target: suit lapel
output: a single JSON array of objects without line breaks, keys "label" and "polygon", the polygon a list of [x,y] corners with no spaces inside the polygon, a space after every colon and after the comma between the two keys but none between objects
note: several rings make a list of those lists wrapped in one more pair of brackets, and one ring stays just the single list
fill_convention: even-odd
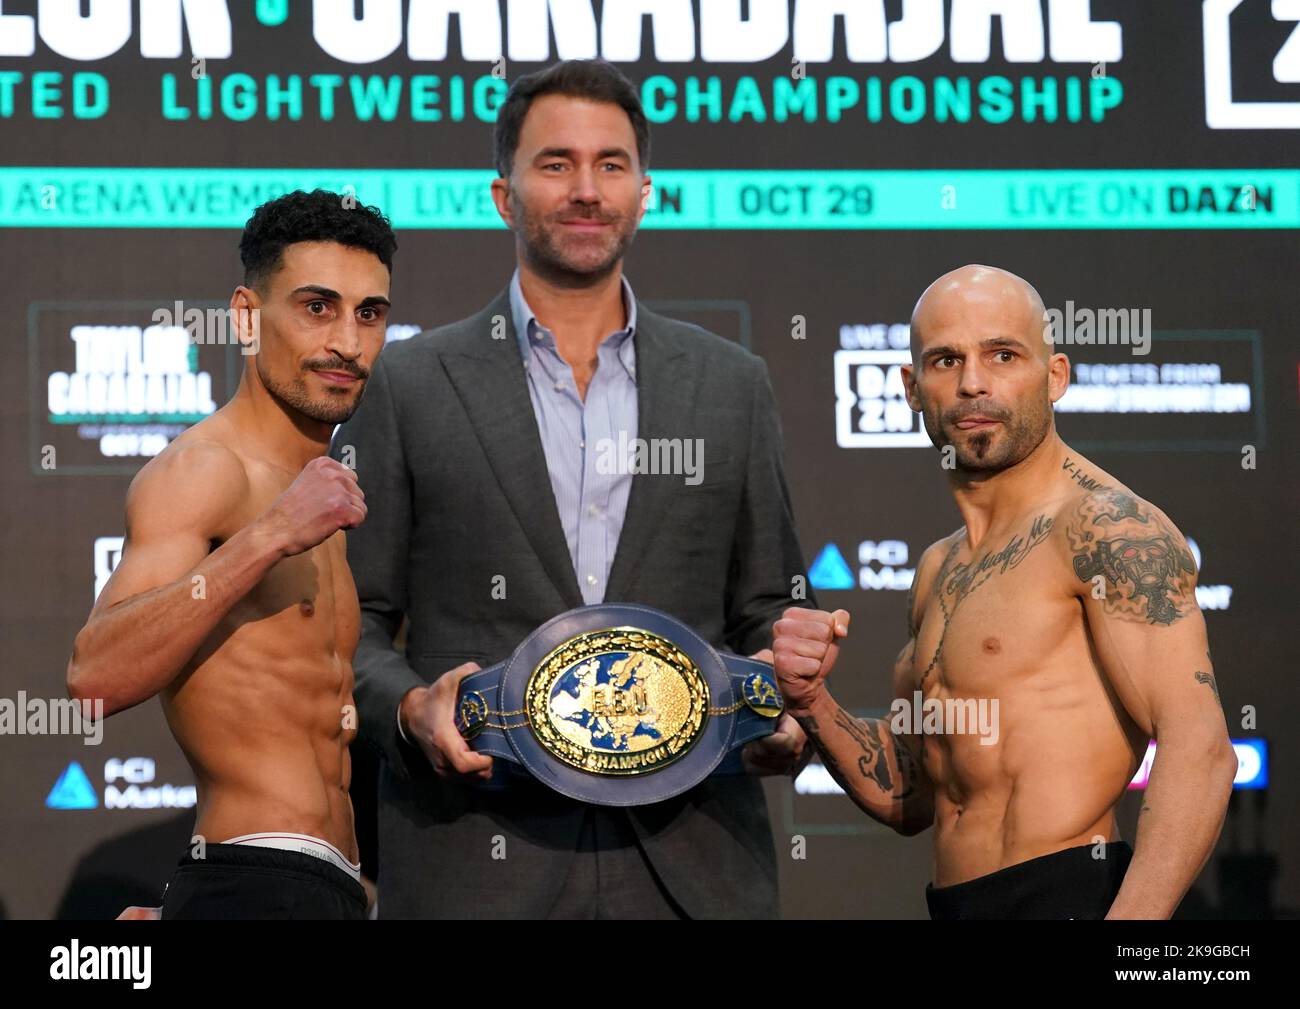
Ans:
[{"label": "suit lapel", "polygon": [[[691,356],[661,330],[656,317],[638,305],[638,322],[635,336],[638,416],[637,437],[648,444],[657,438],[687,438],[694,411],[694,399],[698,376],[691,366]],[[626,514],[619,538],[605,599],[612,602],[624,599],[643,556],[682,476],[641,472],[633,477]]]},{"label": "suit lapel", "polygon": [[[509,298],[507,291],[496,298],[483,312],[467,321],[459,346],[445,350],[441,358],[450,380],[464,406],[498,484],[558,593],[569,607],[581,606],[583,601],[558,512],[512,320]],[[493,318],[505,318],[505,339],[493,339]]]}]

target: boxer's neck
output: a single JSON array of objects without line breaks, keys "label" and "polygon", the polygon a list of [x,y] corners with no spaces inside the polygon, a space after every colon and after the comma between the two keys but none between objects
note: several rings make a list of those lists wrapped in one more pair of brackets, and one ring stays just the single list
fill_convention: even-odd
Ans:
[{"label": "boxer's neck", "polygon": [[239,438],[239,447],[246,449],[254,446],[257,455],[294,473],[298,472],[310,461],[325,454],[328,450],[335,425],[312,420],[270,394],[252,369],[246,371],[234,396],[223,410]]},{"label": "boxer's neck", "polygon": [[1032,510],[1042,508],[1044,498],[1052,493],[1053,480],[1059,474],[1066,450],[1053,425],[1040,444],[1021,461],[995,474],[973,478],[954,471],[949,477],[957,505],[966,528],[968,541],[974,550],[991,530],[997,530],[1004,525],[1017,523]]}]

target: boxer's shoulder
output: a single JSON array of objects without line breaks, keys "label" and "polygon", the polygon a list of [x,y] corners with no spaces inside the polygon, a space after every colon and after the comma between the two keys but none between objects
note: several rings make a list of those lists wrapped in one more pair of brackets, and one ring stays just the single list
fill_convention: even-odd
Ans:
[{"label": "boxer's shoulder", "polygon": [[144,466],[132,481],[132,486],[161,483],[190,484],[247,484],[247,473],[245,461],[234,448],[220,437],[220,431],[213,429],[204,430],[202,423],[184,432]]},{"label": "boxer's shoulder", "polygon": [[919,558],[915,569],[917,578],[925,580],[932,579],[943,565],[943,561],[959,543],[965,534],[965,526],[960,526],[947,535],[937,540],[924,549]]},{"label": "boxer's shoulder", "polygon": [[144,466],[133,478],[127,493],[128,521],[161,513],[182,514],[223,513],[248,496],[249,479],[245,460],[221,438],[218,426],[208,426],[210,419],[184,432]]},{"label": "boxer's shoulder", "polygon": [[1112,582],[1158,575],[1188,591],[1195,583],[1196,563],[1181,531],[1161,508],[1120,483],[1089,488],[1064,502],[1055,517],[1054,532],[1072,576],[1071,580],[1076,593],[1081,592],[1092,582],[1100,577]]},{"label": "boxer's shoulder", "polygon": [[908,604],[909,628],[915,637],[928,598],[945,561],[960,542],[964,532],[964,527],[960,527],[951,533],[931,544],[923,550],[915,566]]},{"label": "boxer's shoulder", "polygon": [[1100,534],[1121,529],[1134,530],[1146,529],[1177,533],[1174,523],[1161,508],[1140,496],[1123,484],[1116,483],[1096,487],[1071,495],[1059,505],[1053,518],[1055,531],[1068,540],[1072,535]]},{"label": "boxer's shoulder", "polygon": [[1059,486],[1066,488],[1065,494],[1055,499],[1051,513],[1055,532],[1068,537],[1069,529],[1090,529],[1098,523],[1114,528],[1124,524],[1146,525],[1152,522],[1173,527],[1169,517],[1156,505],[1140,496],[1117,478],[1071,450],[1062,463]]}]

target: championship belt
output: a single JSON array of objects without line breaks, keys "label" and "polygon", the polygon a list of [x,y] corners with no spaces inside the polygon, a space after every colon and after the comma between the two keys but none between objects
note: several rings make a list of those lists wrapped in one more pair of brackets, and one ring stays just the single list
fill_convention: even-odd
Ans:
[{"label": "championship belt", "polygon": [[458,692],[456,725],[473,750],[517,763],[546,785],[571,798],[600,805],[629,806],[658,802],[690,789],[711,774],[741,772],[740,749],[747,741],[771,734],[784,707],[771,664],[717,650],[692,629],[670,615],[650,607],[620,603],[579,607],[553,618],[528,636],[506,661],[463,678]]}]

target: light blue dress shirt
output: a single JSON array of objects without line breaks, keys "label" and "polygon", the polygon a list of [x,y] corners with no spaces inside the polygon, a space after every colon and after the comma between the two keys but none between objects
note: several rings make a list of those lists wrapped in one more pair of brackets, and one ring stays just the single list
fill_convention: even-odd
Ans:
[{"label": "light blue dress shirt", "polygon": [[597,365],[584,401],[579,395],[571,367],[559,355],[553,334],[539,323],[524,298],[517,270],[509,286],[512,316],[554,496],[583,599],[588,605],[603,601],[627,507],[633,477],[623,449],[635,443],[638,427],[635,344],[636,301],[627,278],[621,278],[627,326],[607,336],[597,348]]}]

